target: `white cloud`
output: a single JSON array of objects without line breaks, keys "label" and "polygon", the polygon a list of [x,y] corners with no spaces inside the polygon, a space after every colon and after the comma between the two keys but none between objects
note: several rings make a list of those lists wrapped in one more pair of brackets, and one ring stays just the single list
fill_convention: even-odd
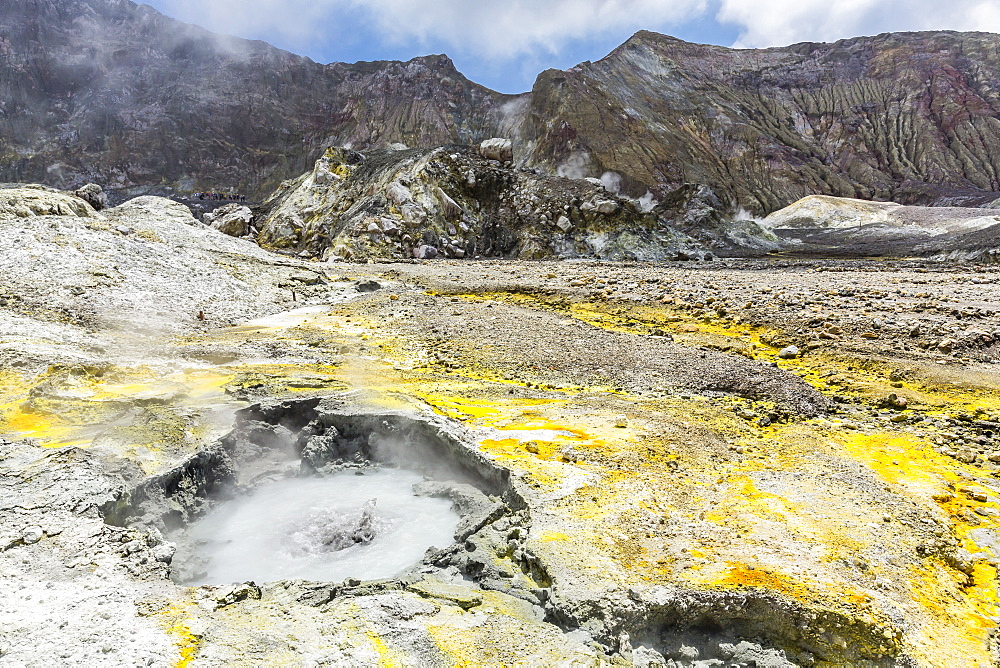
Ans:
[{"label": "white cloud", "polygon": [[758,47],[784,45],[805,41],[831,41],[843,38],[894,31],[949,30],[1000,32],[1000,0],[878,0],[722,0],[717,19],[738,26],[741,32],[736,45],[743,47]]},{"label": "white cloud", "polygon": [[383,33],[393,39],[405,42],[412,39],[443,41],[461,51],[477,53],[489,57],[507,58],[533,52],[558,53],[565,43],[615,31],[634,30],[679,23],[705,12],[706,0],[435,0],[352,0],[356,5],[368,8]]},{"label": "white cloud", "polygon": [[307,42],[321,38],[328,31],[338,9],[346,3],[337,0],[161,0],[156,5],[172,17],[201,26],[217,33],[250,36],[278,35],[289,40]]},{"label": "white cloud", "polygon": [[994,0],[988,0],[977,3],[969,9],[969,18],[973,24],[980,27],[976,29],[992,32],[1000,30],[1000,1]]},{"label": "white cloud", "polygon": [[738,47],[781,46],[802,41],[825,41],[889,31],[954,29],[1000,32],[1000,0],[752,0],[150,0],[173,16],[219,32],[272,39],[279,35],[283,44],[295,50],[319,44],[371,40],[378,44],[442,48],[455,55],[478,57],[509,68],[516,61],[527,71],[570,45],[643,29],[680,32],[685,23],[717,21],[739,29]]},{"label": "white cloud", "polygon": [[160,0],[159,4],[173,16],[198,24],[218,32],[237,32],[241,34],[264,34],[276,32],[290,39],[315,40],[347,23],[361,21],[370,25],[377,38],[390,43],[407,44],[443,43],[457,52],[499,59],[511,59],[528,54],[557,53],[568,43],[612,33],[676,25],[705,13],[709,0],[212,0]]}]

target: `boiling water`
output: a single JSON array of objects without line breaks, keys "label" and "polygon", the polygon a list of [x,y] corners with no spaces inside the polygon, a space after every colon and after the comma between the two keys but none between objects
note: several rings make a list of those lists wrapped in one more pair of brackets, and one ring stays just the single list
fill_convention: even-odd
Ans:
[{"label": "boiling water", "polygon": [[251,580],[259,582],[286,579],[337,581],[350,577],[365,579],[393,577],[419,561],[428,547],[445,547],[452,543],[458,520],[449,500],[416,496],[411,486],[424,478],[410,471],[387,469],[370,471],[360,476],[350,470],[322,478],[287,479],[264,485],[250,495],[225,502],[190,527],[186,541],[202,564],[194,584],[218,584]]}]

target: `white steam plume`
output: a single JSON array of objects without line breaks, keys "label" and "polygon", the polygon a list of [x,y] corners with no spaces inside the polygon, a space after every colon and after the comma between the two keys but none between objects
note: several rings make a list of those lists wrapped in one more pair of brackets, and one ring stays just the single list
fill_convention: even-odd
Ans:
[{"label": "white steam plume", "polygon": [[605,189],[609,192],[617,194],[621,191],[622,176],[614,171],[606,171],[601,175],[600,180]]},{"label": "white steam plume", "polygon": [[574,179],[582,179],[587,177],[590,172],[589,168],[590,164],[590,156],[586,151],[572,153],[565,162],[558,167],[556,172],[558,176]]}]

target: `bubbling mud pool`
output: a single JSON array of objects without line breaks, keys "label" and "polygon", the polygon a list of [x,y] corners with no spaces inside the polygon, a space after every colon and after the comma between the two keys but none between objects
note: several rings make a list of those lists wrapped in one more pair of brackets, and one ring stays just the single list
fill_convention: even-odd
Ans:
[{"label": "bubbling mud pool", "polygon": [[222,503],[187,529],[184,544],[178,546],[175,564],[182,563],[185,583],[195,585],[251,581],[261,582],[288,579],[339,581],[349,577],[363,580],[394,577],[420,561],[428,548],[450,546],[459,518],[448,499],[418,496],[411,487],[424,479],[420,474],[400,469],[365,470],[363,474],[349,470],[318,478],[293,478],[267,483],[250,494]]}]

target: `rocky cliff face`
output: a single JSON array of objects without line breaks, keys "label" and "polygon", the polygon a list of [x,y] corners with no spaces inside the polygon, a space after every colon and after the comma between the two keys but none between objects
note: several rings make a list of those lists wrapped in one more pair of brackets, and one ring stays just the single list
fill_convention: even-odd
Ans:
[{"label": "rocky cliff face", "polygon": [[328,142],[362,147],[397,142],[419,145],[474,141],[495,134],[503,115],[499,108],[507,99],[465,79],[446,56],[430,56],[405,63],[391,62],[321,65],[261,43],[222,36],[168,18],[149,8],[124,0],[6,0],[0,7],[0,181],[43,181],[57,187],[71,187],[93,180],[117,190],[167,185],[190,191],[223,189],[259,195],[269,192],[283,180],[307,170]]},{"label": "rocky cliff face", "polygon": [[996,198],[1000,160],[1000,36],[981,33],[908,33],[760,50],[737,50],[692,44],[642,31],[598,63],[585,63],[568,71],[545,71],[536,82],[521,133],[528,147],[525,161],[552,169],[618,172],[628,189],[638,194],[648,187],[656,194],[685,182],[705,183],[734,204],[758,213],[770,212],[812,193],[923,204],[981,204]]},{"label": "rocky cliff face", "polygon": [[124,0],[7,0],[0,9],[0,181],[42,181],[65,189],[93,180],[119,190],[155,186],[192,190],[226,188],[263,196],[284,179],[304,173],[329,145],[347,145],[360,150],[401,142],[420,149],[499,136],[514,138],[517,164],[569,176],[608,177],[630,195],[663,198],[685,184],[707,184],[727,208],[768,214],[811,193],[908,203],[977,206],[997,199],[1000,182],[1000,36],[980,33],[909,33],[761,50],[738,50],[691,44],[649,32],[640,32],[601,61],[541,74],[530,94],[506,97],[470,82],[442,55],[409,61],[321,65],[261,43],[216,35]]}]

